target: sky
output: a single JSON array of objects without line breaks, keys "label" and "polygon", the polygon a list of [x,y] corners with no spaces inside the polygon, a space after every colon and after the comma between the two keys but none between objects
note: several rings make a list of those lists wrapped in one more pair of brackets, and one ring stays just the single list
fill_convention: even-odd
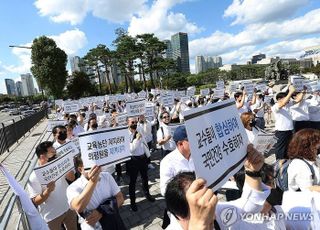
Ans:
[{"label": "sky", "polygon": [[264,53],[269,57],[277,56],[299,58],[305,48],[316,45],[320,45],[320,0],[160,0],[154,1],[144,0],[24,0],[5,0],[0,2],[0,71],[0,93],[6,93],[4,78],[10,78],[20,81],[20,74],[30,72],[31,62],[29,49],[10,48],[9,45],[16,45],[31,46],[33,39],[43,35],[53,38],[59,47],[65,51],[69,57],[74,56],[83,57],[90,49],[95,47],[99,44],[104,44],[113,49],[112,42],[115,38],[115,29],[121,27],[127,30],[132,35],[144,33],[153,33],[161,39],[168,39],[173,34],[180,32],[188,32],[189,41],[190,69],[194,72],[194,59],[196,55],[213,56],[221,56],[224,64],[245,63],[255,54]]}]

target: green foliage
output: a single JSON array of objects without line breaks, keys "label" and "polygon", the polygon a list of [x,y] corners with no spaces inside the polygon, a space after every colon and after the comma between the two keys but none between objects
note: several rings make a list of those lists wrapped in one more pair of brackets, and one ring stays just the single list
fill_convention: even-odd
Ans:
[{"label": "green foliage", "polygon": [[76,99],[87,96],[96,95],[97,93],[95,89],[95,86],[91,83],[90,79],[86,73],[82,72],[74,72],[72,75],[72,80],[68,83],[67,88],[67,95],[69,98]]},{"label": "green foliage", "polygon": [[34,76],[39,84],[40,88],[43,88],[48,94],[52,95],[57,98],[61,97],[64,88],[66,83],[67,72],[66,68],[67,62],[67,57],[66,53],[57,46],[54,40],[45,36],[40,37],[33,40],[31,52],[31,58],[32,64],[31,71]]}]

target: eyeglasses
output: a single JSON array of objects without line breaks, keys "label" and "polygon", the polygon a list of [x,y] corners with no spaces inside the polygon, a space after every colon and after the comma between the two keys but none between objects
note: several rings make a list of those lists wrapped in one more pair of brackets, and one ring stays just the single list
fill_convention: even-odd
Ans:
[{"label": "eyeglasses", "polygon": [[161,118],[165,119],[170,117],[169,116],[164,116]]}]

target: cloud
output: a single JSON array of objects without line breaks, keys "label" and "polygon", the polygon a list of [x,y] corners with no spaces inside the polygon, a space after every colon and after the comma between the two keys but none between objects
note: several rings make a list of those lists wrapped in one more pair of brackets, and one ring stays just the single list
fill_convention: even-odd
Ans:
[{"label": "cloud", "polygon": [[149,8],[140,13],[139,16],[133,16],[130,22],[128,29],[129,34],[134,35],[145,33],[153,33],[161,39],[168,39],[171,35],[180,31],[190,33],[188,34],[193,34],[201,32],[204,28],[199,28],[195,23],[189,22],[184,14],[180,13],[175,13],[169,10],[175,5],[184,2],[184,0],[157,0],[159,1],[154,1],[153,5]]},{"label": "cloud", "polygon": [[40,16],[48,16],[53,22],[60,23],[66,22],[74,25],[81,24],[87,14],[92,13],[96,17],[108,20],[109,21],[118,23],[128,21],[133,15],[138,13],[144,9],[146,0],[103,0],[67,0],[69,1],[61,0],[36,0],[34,4],[39,11]]},{"label": "cloud", "polygon": [[232,23],[232,25],[241,24],[264,23],[268,22],[272,22],[281,20],[286,19],[294,15],[298,9],[308,4],[309,0],[233,0],[232,4],[226,9],[224,13],[224,17],[235,17],[235,19]]},{"label": "cloud", "polygon": [[79,30],[80,29],[73,29],[75,30],[71,30],[65,31],[65,32],[58,35],[48,36],[53,39],[54,39],[57,44],[58,47],[62,49],[69,55],[74,55],[87,44],[88,41],[84,32]]},{"label": "cloud", "polygon": [[193,40],[189,43],[190,51],[190,56],[193,57],[197,55],[220,55],[224,53],[230,52],[234,49],[237,49],[244,46],[250,46],[261,45],[264,43],[273,39],[284,40],[293,39],[310,34],[315,34],[320,32],[320,9],[316,9],[309,12],[303,16],[290,20],[283,21],[282,23],[276,23],[276,22],[261,24],[252,24],[245,27],[243,31],[239,32],[238,34],[234,34],[217,31],[208,37],[201,38]]}]

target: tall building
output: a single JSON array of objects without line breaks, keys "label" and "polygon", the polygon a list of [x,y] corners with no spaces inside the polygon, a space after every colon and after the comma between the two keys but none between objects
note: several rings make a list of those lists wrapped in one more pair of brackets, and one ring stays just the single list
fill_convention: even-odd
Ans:
[{"label": "tall building", "polygon": [[23,89],[22,82],[21,81],[17,81],[16,84],[17,96],[23,96]]},{"label": "tall building", "polygon": [[5,83],[7,91],[7,94],[11,96],[16,95],[16,89],[14,80],[10,79],[5,79]]},{"label": "tall building", "polygon": [[257,62],[261,60],[266,58],[266,55],[264,54],[260,54],[252,56],[251,63],[252,64],[257,64]]},{"label": "tall building", "polygon": [[187,33],[184,33],[180,32],[171,36],[172,56],[173,59],[177,61],[178,69],[180,71],[184,73],[190,73],[189,56],[188,41],[188,37]]},{"label": "tall building", "polygon": [[34,90],[35,86],[34,88],[33,78],[31,74],[29,73],[25,74],[21,74],[21,79],[23,92],[23,96],[28,96],[33,95],[35,94]]},{"label": "tall building", "polygon": [[196,56],[195,61],[195,66],[196,72],[197,74],[201,72],[203,72],[211,68],[217,68],[222,67],[222,58],[218,56],[213,57],[207,56]]},{"label": "tall building", "polygon": [[86,68],[84,63],[82,59],[78,56],[75,56],[70,58],[70,64],[72,73],[74,72],[78,72],[83,71],[81,72],[86,72]]},{"label": "tall building", "polygon": [[164,40],[163,42],[165,43],[167,47],[166,47],[164,55],[164,58],[172,59],[173,58],[172,55],[172,45],[170,40]]}]

